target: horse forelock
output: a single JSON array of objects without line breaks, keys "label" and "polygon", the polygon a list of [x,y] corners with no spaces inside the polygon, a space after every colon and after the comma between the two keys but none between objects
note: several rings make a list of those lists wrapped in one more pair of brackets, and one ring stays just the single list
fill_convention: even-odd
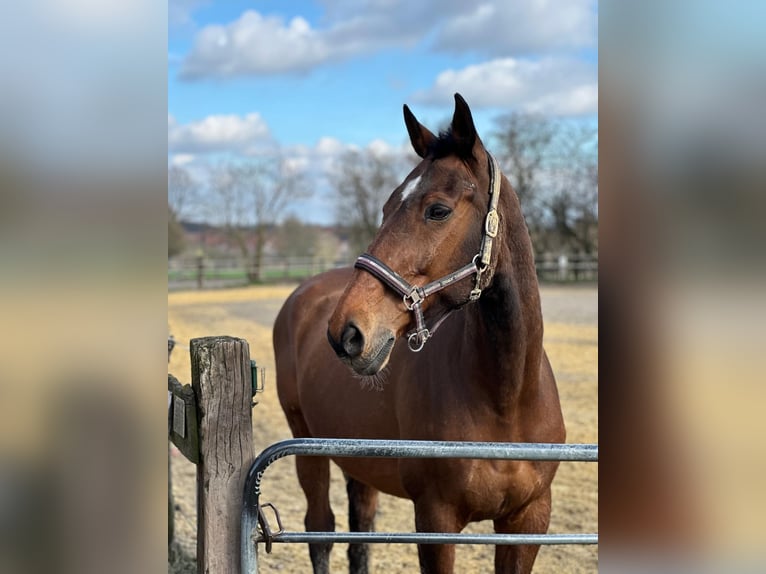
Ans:
[{"label": "horse forelock", "polygon": [[[467,142],[456,134],[451,125],[448,128],[439,132],[439,136],[432,141],[428,149],[428,156],[432,159],[436,160],[451,156],[455,156],[461,159],[478,159],[473,157],[473,142]],[[477,134],[476,139],[480,143],[480,139]]]}]

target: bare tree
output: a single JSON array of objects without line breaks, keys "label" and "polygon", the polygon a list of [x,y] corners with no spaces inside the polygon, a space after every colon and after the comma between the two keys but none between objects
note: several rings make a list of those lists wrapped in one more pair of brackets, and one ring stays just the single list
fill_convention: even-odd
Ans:
[{"label": "bare tree", "polygon": [[285,257],[306,257],[316,254],[319,235],[316,226],[309,225],[303,222],[293,215],[284,220],[280,227],[277,239],[279,254]]},{"label": "bare tree", "polygon": [[182,252],[185,246],[185,241],[183,229],[176,217],[176,216],[172,208],[168,204],[168,236],[167,240],[168,252],[168,258],[174,257]]},{"label": "bare tree", "polygon": [[526,221],[534,242],[542,232],[544,216],[544,209],[540,201],[544,165],[549,155],[556,131],[555,125],[549,118],[536,114],[512,113],[495,120],[499,128],[493,134],[499,144],[500,153],[498,157],[519,198]]},{"label": "bare tree", "polygon": [[302,174],[293,169],[280,157],[234,163],[232,162],[220,164],[214,171],[211,180],[211,189],[218,198],[220,202],[224,228],[231,241],[239,248],[243,257],[249,264],[249,279],[254,282],[260,280],[264,248],[266,243],[266,230],[275,224],[292,200],[305,196]]},{"label": "bare tree", "polygon": [[542,115],[515,112],[497,119],[498,129],[493,135],[498,139],[502,151],[499,155],[510,172],[515,190],[521,199],[525,200],[535,193],[540,183],[539,178],[541,169],[545,162],[556,134],[556,127],[552,120]]},{"label": "bare tree", "polygon": [[244,163],[238,166],[236,172],[242,185],[245,186],[245,193],[249,196],[255,239],[252,262],[252,268],[249,274],[251,281],[259,281],[265,244],[265,233],[267,228],[276,224],[279,218],[293,200],[306,196],[302,174],[289,168],[287,163],[283,159]]},{"label": "bare tree", "polygon": [[170,166],[168,172],[168,258],[179,254],[184,250],[185,244],[184,232],[181,220],[188,216],[188,211],[197,199],[197,186],[186,169],[179,166]]},{"label": "bare tree", "polygon": [[329,176],[334,192],[337,222],[348,230],[352,250],[360,253],[365,250],[373,238],[381,222],[383,205],[388,197],[401,180],[402,162],[391,154],[385,154],[368,150],[352,150],[341,156]]},{"label": "bare tree", "polygon": [[551,230],[561,244],[570,250],[590,255],[598,252],[598,176],[597,145],[595,129],[585,126],[568,125],[561,128],[557,140],[557,152],[552,161],[551,169],[554,175],[550,187],[549,193],[544,196],[543,202],[550,215]]},{"label": "bare tree", "polygon": [[538,253],[555,249],[591,253],[597,251],[597,161],[595,128],[533,114],[513,113],[495,120],[498,128],[494,134],[499,148],[498,158],[518,195],[535,249]]},{"label": "bare tree", "polygon": [[198,187],[186,168],[178,166],[172,166],[168,168],[168,201],[170,208],[179,220],[189,216],[188,211],[198,199]]},{"label": "bare tree", "polygon": [[216,201],[209,203],[215,205],[228,240],[240,250],[241,255],[245,261],[249,260],[250,254],[247,238],[247,226],[249,222],[249,214],[246,205],[243,189],[239,184],[234,166],[226,161],[214,167],[211,171],[210,180],[210,190]]}]

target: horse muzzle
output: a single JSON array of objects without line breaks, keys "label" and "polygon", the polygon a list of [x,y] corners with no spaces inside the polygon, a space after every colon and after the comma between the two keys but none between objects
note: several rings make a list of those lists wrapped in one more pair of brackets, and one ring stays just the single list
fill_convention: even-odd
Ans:
[{"label": "horse muzzle", "polygon": [[329,342],[339,359],[348,365],[359,375],[368,376],[376,374],[386,365],[395,341],[393,333],[381,333],[368,343],[362,331],[352,322],[348,322],[344,326],[338,339],[333,336],[332,331],[328,327],[327,336]]}]

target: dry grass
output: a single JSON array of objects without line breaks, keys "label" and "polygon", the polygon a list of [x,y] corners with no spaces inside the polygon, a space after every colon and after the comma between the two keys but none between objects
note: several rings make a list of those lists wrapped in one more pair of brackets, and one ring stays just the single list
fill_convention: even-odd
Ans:
[{"label": "dry grass", "polygon": [[[273,380],[274,366],[271,331],[274,315],[294,286],[278,286],[215,291],[171,293],[168,297],[169,329],[179,343],[186,345],[191,338],[212,335],[230,335],[244,338],[249,342],[251,357],[267,369],[266,389],[253,413],[254,441],[257,453],[273,442],[292,437],[278,402]],[[597,397],[597,326],[595,318],[595,289],[542,288],[546,325],[545,346],[557,377],[568,433],[568,442],[598,442]],[[597,532],[598,485],[596,464],[562,463],[554,485],[554,506],[550,532]],[[195,467],[176,452],[172,459],[175,502],[179,509],[176,513],[176,531],[181,552],[173,572],[192,571],[195,551]],[[294,472],[294,458],[276,461],[263,480],[263,500],[273,502],[280,510],[286,530],[302,530],[305,502]],[[597,571],[597,547],[560,546],[541,549],[534,572],[584,573]],[[409,545],[376,545],[373,549],[373,570],[379,572],[418,572],[416,547]],[[261,572],[312,572],[306,545],[277,545],[271,555],[262,555]],[[412,531],[415,523],[410,502],[381,494],[376,526],[379,531]],[[483,546],[457,546],[456,572],[490,572],[493,567],[493,548]],[[331,496],[338,530],[347,530],[345,486],[341,472],[333,466]],[[173,355],[168,369],[183,382],[190,382],[189,350],[178,348]],[[331,564],[334,571],[348,571],[344,545],[336,545]],[[491,532],[491,522],[471,524],[466,532]],[[584,318],[579,310],[586,307],[590,310]]]}]

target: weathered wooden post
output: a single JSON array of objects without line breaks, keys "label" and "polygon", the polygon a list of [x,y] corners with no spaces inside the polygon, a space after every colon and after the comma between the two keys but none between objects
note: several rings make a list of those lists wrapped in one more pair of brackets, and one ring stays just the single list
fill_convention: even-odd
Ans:
[{"label": "weathered wooden post", "polygon": [[199,442],[199,462],[197,466],[198,498],[198,525],[197,558],[198,572],[207,574],[224,573],[236,573],[240,571],[240,515],[244,480],[254,457],[251,408],[252,392],[249,346],[245,340],[229,337],[205,337],[191,340],[192,384],[197,406],[197,423]]}]

